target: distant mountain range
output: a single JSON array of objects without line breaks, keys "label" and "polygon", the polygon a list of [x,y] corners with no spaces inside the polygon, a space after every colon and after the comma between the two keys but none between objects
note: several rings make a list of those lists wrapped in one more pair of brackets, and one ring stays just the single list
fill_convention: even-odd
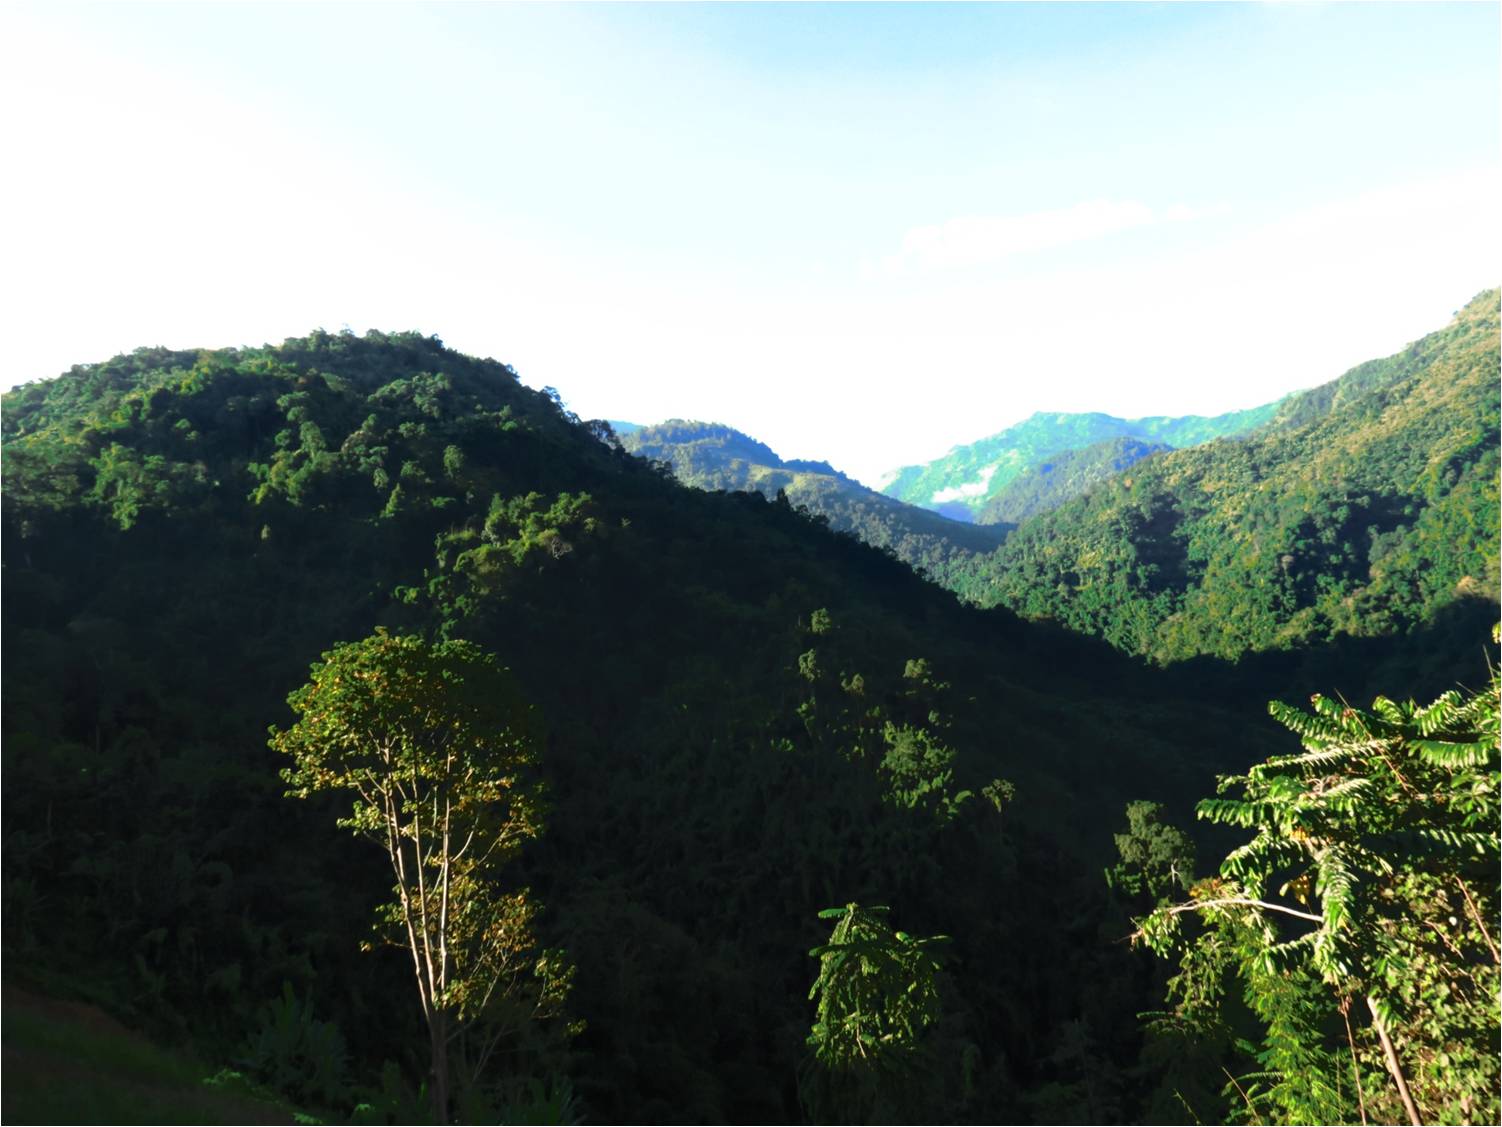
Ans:
[{"label": "distant mountain range", "polygon": [[985,527],[957,522],[939,514],[889,498],[857,482],[824,461],[783,460],[769,446],[727,425],[677,419],[650,426],[611,423],[624,448],[633,454],[670,465],[675,476],[685,484],[711,491],[757,491],[772,501],[781,492],[789,503],[826,518],[834,530],[852,533],[873,546],[888,549],[915,568],[931,569],[952,564],[957,555],[990,552],[1000,545],[1011,525]]},{"label": "distant mountain range", "polygon": [[[890,497],[939,512],[958,520],[995,520],[1026,507],[1018,500],[1004,500],[997,506],[988,507],[1013,482],[1056,456],[1114,440],[1133,439],[1138,444],[1096,453],[1086,460],[1099,467],[1116,463],[1119,470],[1139,458],[1165,448],[1183,448],[1226,437],[1241,436],[1275,419],[1279,406],[1278,402],[1212,417],[1192,416],[1125,419],[1101,413],[1039,413],[991,436],[951,449],[945,456],[924,464],[903,467],[883,477],[880,490]],[[1056,486],[1046,490],[1024,487],[1037,506],[1061,503],[1080,492]],[[1099,479],[1100,473],[1084,471],[1085,462],[1074,461],[1070,478],[1081,487]]]},{"label": "distant mountain range", "polygon": [[947,571],[974,554],[994,551],[1018,523],[1064,504],[1096,484],[1154,454],[1247,431],[1274,420],[1279,404],[1209,418],[1194,416],[1126,420],[1103,414],[1040,414],[988,438],[952,450],[948,456],[924,466],[903,468],[879,493],[821,461],[781,459],[768,445],[726,424],[677,419],[649,426],[611,419],[610,424],[626,451],[668,465],[681,482],[704,490],[756,491],[773,500],[782,491],[789,502],[827,519],[834,530],[852,533],[873,546],[888,549],[910,565],[935,573]]},{"label": "distant mountain range", "polygon": [[1344,636],[1367,637],[1415,630],[1445,608],[1495,622],[1499,589],[1499,294],[1496,289],[1477,296],[1449,325],[1389,357],[1362,364],[1332,382],[1281,401],[1264,428],[1238,442],[1219,442],[1159,454],[1100,482],[1073,501],[1023,523],[1000,550],[940,577],[963,597],[1103,636],[1121,649],[1166,661],[1206,654],[1233,659],[1248,651],[1297,648]]},{"label": "distant mountain range", "polygon": [[1382,634],[1414,628],[1457,599],[1498,599],[1498,501],[1497,290],[1475,298],[1450,326],[1387,358],[1369,361],[1322,386],[1252,409],[1220,415],[1123,419],[1104,414],[1042,413],[927,464],[899,469],[878,494],[821,461],[783,460],[765,444],[726,425],[675,420],[655,426],[615,428],[626,450],[668,464],[679,481],[701,488],[778,495],[908,562],[972,603],[1003,606],[1104,637],[1121,649],[1162,660],[1308,645],[1335,637]]}]

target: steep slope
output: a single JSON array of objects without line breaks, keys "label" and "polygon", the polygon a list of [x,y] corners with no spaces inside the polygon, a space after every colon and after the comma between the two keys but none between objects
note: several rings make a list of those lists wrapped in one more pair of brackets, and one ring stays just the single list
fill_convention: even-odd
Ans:
[{"label": "steep slope", "polygon": [[783,460],[764,444],[726,425],[672,420],[621,436],[622,445],[633,454],[671,464],[675,476],[684,483],[705,490],[755,491],[772,500],[782,491],[789,502],[827,519],[832,530],[851,533],[874,547],[888,549],[909,565],[924,570],[948,567],[969,554],[992,551],[1002,543],[1008,527],[982,528],[945,518],[930,511],[893,500],[860,484],[821,461]]},{"label": "steep slope", "polygon": [[995,492],[976,513],[976,523],[984,525],[1004,523],[1015,525],[1042,512],[1049,511],[1082,494],[1092,486],[1119,473],[1144,458],[1174,448],[1167,444],[1123,437],[1106,440],[1080,449],[1064,451],[1026,469]]},{"label": "steep slope", "polygon": [[1016,531],[1003,548],[968,573],[947,577],[965,596],[985,605],[1000,604],[1102,636],[1123,650],[1166,661],[1204,653],[1234,659],[1249,650],[1295,647],[1332,638],[1400,633],[1425,623],[1450,604],[1473,608],[1475,617],[1494,617],[1498,592],[1498,292],[1476,297],[1447,328],[1282,404],[1275,424],[1258,437],[1158,455]]},{"label": "steep slope", "polygon": [[588,1027],[572,1041],[519,1024],[493,1099],[564,1075],[593,1120],[778,1122],[795,1118],[819,910],[852,901],[889,905],[897,926],[955,937],[923,1119],[1024,1122],[1030,1113],[1089,1119],[1070,1054],[1084,1025],[1104,1034],[1091,1059],[1125,1077],[1138,1061],[1137,1013],[1151,1005],[1122,945],[1099,942],[1110,909],[1100,878],[1124,801],[1152,794],[1181,816],[1213,779],[1280,747],[1255,695],[1226,709],[1085,639],[963,606],[885,555],[757,494],[694,491],[616,448],[501,364],[461,356],[420,335],[315,335],[274,347],[214,352],[144,350],[9,393],[3,402],[4,704],[4,933],[7,964],[79,983],[141,1028],[211,1039],[218,1060],[283,1032],[288,1013],[328,1050],[318,1067],[284,1069],[352,1105],[421,1080],[423,1035],[400,951],[359,952],[392,881],[379,854],[335,827],[337,805],[287,802],[265,734],[322,650],[384,627],[471,639],[509,664],[549,730],[544,759],[553,806],[546,833],[512,871],[547,906],[539,928],[578,968],[569,1010]]},{"label": "steep slope", "polygon": [[976,519],[991,498],[1023,473],[1064,452],[1081,450],[1107,440],[1127,438],[1179,448],[1246,433],[1269,422],[1276,415],[1277,403],[1212,417],[1191,416],[1124,419],[1101,413],[1039,413],[994,435],[954,448],[936,461],[893,471],[880,487],[887,496],[942,512],[956,519]]}]

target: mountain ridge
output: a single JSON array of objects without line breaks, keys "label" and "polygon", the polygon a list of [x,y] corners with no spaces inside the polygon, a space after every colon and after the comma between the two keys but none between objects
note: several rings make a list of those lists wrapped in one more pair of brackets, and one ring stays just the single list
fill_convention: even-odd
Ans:
[{"label": "mountain ridge", "polygon": [[1275,418],[1277,402],[1214,416],[1145,416],[1129,419],[1098,412],[1035,412],[1020,422],[988,436],[953,447],[943,456],[929,462],[901,467],[883,476],[881,490],[886,495],[963,519],[962,513],[973,519],[997,493],[1012,480],[1049,457],[1112,439],[1129,438],[1179,447],[1248,433]]},{"label": "mountain ridge", "polygon": [[674,419],[641,428],[619,439],[629,453],[670,465],[677,479],[688,485],[705,490],[756,491],[771,501],[783,494],[787,501],[827,520],[833,530],[850,533],[877,548],[889,550],[915,569],[926,570],[948,566],[963,555],[991,551],[1000,544],[1011,526],[1001,524],[989,529],[951,520],[941,514],[906,504],[872,490],[820,459],[782,459],[768,445],[727,424]]},{"label": "mountain ridge", "polygon": [[1388,357],[1365,362],[1326,383],[1285,400],[1270,424],[1236,442],[1217,442],[1158,454],[1019,528],[997,552],[945,577],[950,586],[982,605],[1001,605],[1104,637],[1123,650],[1167,662],[1206,653],[1233,660],[1250,651],[1415,629],[1449,604],[1495,605],[1498,599],[1499,290],[1480,293],[1447,325]]}]

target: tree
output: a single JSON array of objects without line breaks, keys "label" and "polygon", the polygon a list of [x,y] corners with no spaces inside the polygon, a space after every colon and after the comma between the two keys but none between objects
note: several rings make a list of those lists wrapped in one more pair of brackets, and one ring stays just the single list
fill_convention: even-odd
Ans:
[{"label": "tree", "polygon": [[[299,720],[284,732],[272,727],[270,744],[295,762],[282,772],[292,798],[329,790],[353,791],[352,812],[338,824],[384,848],[395,876],[394,899],[377,912],[386,939],[408,949],[431,1042],[434,1110],[438,1123],[448,1122],[452,1044],[505,996],[517,993],[526,970],[535,970],[543,983],[535,1005],[542,1010],[557,1004],[567,983],[555,956],[545,955],[533,966],[530,922],[535,910],[526,892],[502,892],[497,869],[542,830],[543,787],[530,777],[538,744],[535,715],[497,660],[466,641],[429,645],[419,638],[378,632],[362,641],[338,645],[312,666],[310,681],[287,698]],[[495,1048],[493,1037],[482,1042],[464,1065],[471,1084]]]},{"label": "tree", "polygon": [[1160,820],[1162,805],[1149,801],[1137,801],[1127,804],[1128,831],[1113,836],[1122,861],[1106,871],[1107,885],[1129,897],[1156,904],[1166,897],[1187,891],[1193,880],[1194,844],[1183,831]]},{"label": "tree", "polygon": [[891,928],[884,918],[888,908],[851,905],[819,912],[819,918],[837,920],[828,942],[809,951],[820,963],[819,975],[808,996],[818,1000],[815,1022],[806,1041],[814,1059],[801,1084],[802,1096],[817,1120],[866,1121],[891,1115],[920,1086],[921,1036],[942,1014],[937,978],[942,963],[932,949],[948,937],[917,938]]},{"label": "tree", "polygon": [[1378,698],[1367,712],[1316,694],[1312,714],[1275,702],[1269,712],[1303,738],[1303,753],[1274,758],[1220,784],[1222,792],[1240,787],[1242,797],[1205,800],[1199,817],[1252,830],[1254,838],[1225,857],[1219,876],[1195,885],[1187,903],[1161,906],[1142,923],[1137,937],[1163,955],[1179,945],[1185,915],[1197,916],[1205,930],[1186,946],[1169,995],[1178,999],[1176,1016],[1189,1024],[1215,1012],[1226,973],[1240,975],[1248,1004],[1266,1027],[1257,1072],[1232,1082],[1254,1120],[1270,1113],[1290,1122],[1408,1121],[1489,1122],[1498,1117],[1498,949],[1499,685],[1495,673],[1488,689],[1473,695],[1451,690],[1426,707]]}]

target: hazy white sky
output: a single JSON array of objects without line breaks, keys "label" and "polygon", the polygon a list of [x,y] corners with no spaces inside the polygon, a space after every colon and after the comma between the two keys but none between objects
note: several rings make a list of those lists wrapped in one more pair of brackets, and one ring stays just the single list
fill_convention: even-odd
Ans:
[{"label": "hazy white sky", "polygon": [[1497,4],[542,5],[49,4],[0,6],[0,91],[6,173],[0,181],[0,312],[8,326],[2,381],[9,386],[137,347],[257,344],[325,327],[415,329],[514,365],[527,384],[556,386],[579,415],[650,422],[677,415],[732,423],[790,457],[822,457],[864,480],[998,430],[1037,410],[1102,410],[1121,415],[1210,413],[1254,405],[1326,379],[1442,325],[1473,294],[1502,280]]}]

